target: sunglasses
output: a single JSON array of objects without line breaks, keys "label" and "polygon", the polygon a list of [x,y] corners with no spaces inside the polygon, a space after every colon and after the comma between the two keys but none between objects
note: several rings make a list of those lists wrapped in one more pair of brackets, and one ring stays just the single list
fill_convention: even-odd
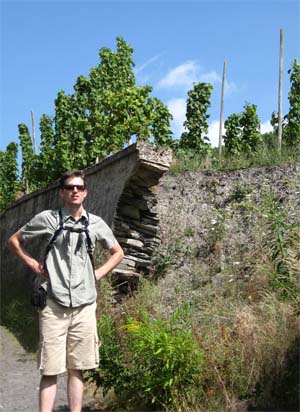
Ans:
[{"label": "sunglasses", "polygon": [[83,185],[65,185],[62,187],[66,190],[73,191],[75,190],[76,187],[78,191],[83,191],[85,190],[85,186]]}]

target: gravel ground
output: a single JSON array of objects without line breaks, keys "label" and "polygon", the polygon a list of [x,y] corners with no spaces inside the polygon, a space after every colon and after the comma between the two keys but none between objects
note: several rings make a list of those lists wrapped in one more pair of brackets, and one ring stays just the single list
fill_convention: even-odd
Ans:
[{"label": "gravel ground", "polygon": [[[38,390],[40,377],[36,365],[36,358],[34,354],[27,353],[22,347],[14,336],[4,327],[0,325],[0,340],[1,344],[0,361],[1,366],[0,379],[0,412],[38,412]],[[58,379],[58,388],[54,411],[59,412],[68,411],[66,389],[66,375],[61,375]],[[83,412],[99,410],[92,406],[93,402],[92,398],[86,397],[84,404]]]}]

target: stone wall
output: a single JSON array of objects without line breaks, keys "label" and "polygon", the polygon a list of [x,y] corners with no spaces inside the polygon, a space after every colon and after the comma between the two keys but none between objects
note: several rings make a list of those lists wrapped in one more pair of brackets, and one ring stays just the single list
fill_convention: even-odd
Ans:
[{"label": "stone wall", "polygon": [[[147,270],[154,246],[159,240],[156,235],[158,221],[156,217],[154,189],[163,173],[168,170],[171,160],[171,150],[158,150],[152,145],[139,142],[110,157],[86,170],[87,181],[89,193],[86,200],[85,206],[88,211],[100,216],[112,227],[116,237],[125,251],[125,258],[114,274],[115,283],[121,283],[128,290],[128,284]],[[29,290],[28,285],[31,275],[27,268],[12,255],[7,246],[7,241],[10,235],[16,231],[37,213],[46,209],[54,209],[61,206],[58,191],[58,180],[44,188],[23,197],[11,205],[0,214],[1,246],[1,289],[2,297],[7,294],[13,295],[12,291],[17,288],[20,292]],[[45,249],[45,244],[38,242],[28,246],[29,252],[37,258],[41,258]]]}]

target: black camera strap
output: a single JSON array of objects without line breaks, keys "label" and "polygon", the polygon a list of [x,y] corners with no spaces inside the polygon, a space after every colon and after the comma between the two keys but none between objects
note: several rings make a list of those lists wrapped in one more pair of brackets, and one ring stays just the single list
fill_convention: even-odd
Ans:
[{"label": "black camera strap", "polygon": [[93,248],[91,239],[88,227],[89,225],[89,216],[87,213],[87,219],[84,219],[84,228],[75,228],[69,227],[64,225],[62,213],[61,209],[59,209],[59,223],[58,227],[51,238],[46,248],[44,261],[45,259],[45,262],[47,257],[58,237],[64,230],[66,230],[70,232],[81,233],[85,233],[86,237],[86,240],[87,252],[91,261],[93,269],[95,270],[95,266],[93,254]]}]

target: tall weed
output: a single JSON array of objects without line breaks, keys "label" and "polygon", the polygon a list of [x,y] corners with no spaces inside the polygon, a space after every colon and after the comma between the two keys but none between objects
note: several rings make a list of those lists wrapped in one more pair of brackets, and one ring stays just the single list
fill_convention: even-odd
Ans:
[{"label": "tall weed", "polygon": [[[212,312],[210,305],[203,306],[200,322],[200,335],[207,366],[204,372],[203,381],[205,385],[202,392],[205,394],[204,411],[217,410],[236,411],[240,402],[244,399],[251,399],[254,407],[265,394],[267,387],[266,382],[274,388],[286,366],[284,362],[294,341],[299,335],[299,325],[295,316],[293,308],[290,304],[278,301],[275,295],[267,294],[258,305],[248,304],[242,301],[232,302],[231,309],[224,312],[224,305],[228,304],[228,299],[224,300],[221,298],[214,302],[214,308]],[[270,399],[264,397],[265,407],[270,403]]]},{"label": "tall weed", "polygon": [[292,301],[297,306],[299,306],[300,300],[300,223],[288,223],[288,212],[285,206],[271,193],[265,199],[263,206],[263,222],[265,226],[264,253],[268,256],[270,261],[268,277],[270,287],[276,291],[281,300]]},{"label": "tall weed", "polygon": [[170,320],[154,319],[141,307],[135,312],[135,316],[121,320],[117,316],[114,320],[112,316],[104,315],[99,319],[98,325],[102,343],[99,350],[100,360],[100,365],[98,369],[88,375],[88,379],[94,383],[97,388],[102,387],[104,395],[112,388],[117,397],[120,406],[127,405],[143,407],[147,410],[175,410],[175,405],[183,389],[187,394],[197,383],[201,378],[202,365],[204,361],[204,356],[192,332],[190,318],[187,306],[176,311]]}]

